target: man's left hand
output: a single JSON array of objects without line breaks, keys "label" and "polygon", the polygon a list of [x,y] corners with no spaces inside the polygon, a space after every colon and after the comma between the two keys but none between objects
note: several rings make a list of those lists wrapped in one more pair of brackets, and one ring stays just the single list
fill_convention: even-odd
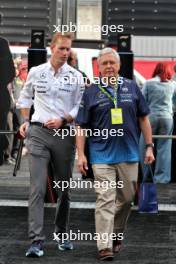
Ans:
[{"label": "man's left hand", "polygon": [[155,158],[153,153],[153,149],[154,148],[150,147],[146,149],[144,163],[147,164],[152,164],[150,163],[154,162]]}]

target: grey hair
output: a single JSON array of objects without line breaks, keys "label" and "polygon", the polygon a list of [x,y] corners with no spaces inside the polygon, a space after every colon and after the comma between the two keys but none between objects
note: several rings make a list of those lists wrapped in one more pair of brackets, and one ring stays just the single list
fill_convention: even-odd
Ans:
[{"label": "grey hair", "polygon": [[100,57],[103,55],[107,54],[111,54],[116,57],[116,58],[120,63],[120,57],[118,53],[113,49],[109,47],[103,49],[99,52],[98,56],[97,61],[99,64]]}]

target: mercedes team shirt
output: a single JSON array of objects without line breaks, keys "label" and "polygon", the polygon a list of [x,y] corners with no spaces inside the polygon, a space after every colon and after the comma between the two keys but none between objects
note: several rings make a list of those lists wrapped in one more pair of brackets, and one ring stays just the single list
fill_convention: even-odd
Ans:
[{"label": "mercedes team shirt", "polygon": [[[108,96],[101,91],[98,85],[94,84],[85,90],[82,99],[76,120],[76,124],[85,129],[91,129],[92,133],[89,137],[90,161],[93,164],[114,164],[124,162],[135,162],[139,161],[139,139],[140,133],[139,122],[139,118],[149,114],[149,109],[142,94],[137,85],[134,81],[124,78],[123,79],[123,84],[118,86],[117,99],[117,107],[122,108],[123,116],[123,124],[111,124],[111,109],[114,108],[114,103]],[[112,97],[114,89],[110,87],[103,86]],[[110,133],[112,129],[121,132],[116,134]],[[105,137],[105,128],[108,133],[108,138]],[[97,133],[97,129],[103,133]],[[96,133],[92,132],[96,131]],[[123,129],[123,136],[122,132]]]},{"label": "mercedes team shirt", "polygon": [[[65,116],[65,114],[68,114],[74,118],[76,117],[84,88],[84,83],[82,74],[72,67],[66,63],[60,68],[56,74],[50,62],[48,62],[32,68],[31,68],[26,82],[20,94],[18,101],[18,108],[30,108],[33,103],[35,111],[32,117],[32,122],[36,121],[43,123],[47,122],[49,119],[53,119]],[[34,96],[34,102],[32,99]]]}]

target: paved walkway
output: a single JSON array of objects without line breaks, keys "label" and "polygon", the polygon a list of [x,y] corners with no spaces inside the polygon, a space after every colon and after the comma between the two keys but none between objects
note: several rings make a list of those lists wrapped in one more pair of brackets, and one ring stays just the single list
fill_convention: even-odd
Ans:
[{"label": "paved walkway", "polygon": [[[61,252],[57,250],[57,246],[53,240],[53,232],[54,208],[45,208],[45,232],[46,236],[45,251],[45,257],[38,259],[29,259],[24,256],[25,251],[29,244],[27,233],[27,208],[21,204],[21,207],[16,207],[17,201],[23,201],[27,204],[29,180],[29,175],[27,167],[27,160],[23,158],[21,169],[16,178],[12,176],[12,166],[6,165],[0,167],[0,264],[29,264],[27,263],[42,264],[46,263],[53,264],[62,263],[71,264],[78,263],[91,264],[100,262],[96,258],[97,254],[96,245],[96,241],[92,240],[74,241],[75,248],[73,251],[65,252]],[[115,259],[113,263],[122,264],[176,264],[176,211],[174,205],[176,202],[176,192],[175,190],[176,184],[169,184],[167,185],[157,185],[158,191],[159,203],[164,204],[169,204],[173,206],[173,210],[160,211],[158,215],[139,214],[137,211],[133,211],[129,221],[124,243],[124,247],[120,254]],[[72,232],[90,233],[92,237],[95,232],[94,225],[94,211],[91,206],[95,201],[95,195],[92,189],[73,189],[72,196],[73,205],[71,211],[71,228]],[[78,208],[81,201],[89,205],[87,209]],[[14,202],[13,206],[6,206],[4,200]],[[74,172],[74,180],[80,176],[75,169]]]},{"label": "paved walkway", "polygon": [[[99,263],[96,258],[97,253],[96,248],[96,242],[88,240],[89,241],[74,241],[75,248],[73,251],[65,252],[61,252],[57,250],[57,246],[53,240],[53,224],[54,208],[47,208],[45,211],[45,231],[47,239],[45,245],[45,257],[38,259],[29,259],[24,256],[25,251],[29,244],[27,236],[27,208],[11,207],[0,207],[0,264],[10,264],[47,263],[52,264],[61,263],[72,264],[76,263],[85,264]],[[136,212],[133,212],[130,218],[124,242],[124,248],[119,255],[115,258],[114,263],[123,264],[176,264],[176,229],[175,224],[176,216],[176,212],[170,213],[162,212],[157,215],[141,215]],[[71,209],[71,228],[72,232],[84,232],[94,234],[94,211],[85,209]]]}]

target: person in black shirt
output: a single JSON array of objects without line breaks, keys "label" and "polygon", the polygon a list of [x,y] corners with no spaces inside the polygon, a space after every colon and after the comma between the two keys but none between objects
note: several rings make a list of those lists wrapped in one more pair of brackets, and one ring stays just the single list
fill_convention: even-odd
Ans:
[{"label": "person in black shirt", "polygon": [[[9,92],[7,88],[8,84],[12,82],[15,76],[15,70],[13,62],[12,57],[7,40],[2,38],[0,38],[0,130],[5,130],[7,126],[7,117],[10,107],[10,96]],[[0,165],[4,164],[3,163],[4,150],[6,149],[8,145],[8,141],[5,134],[2,135],[0,135]]]}]

